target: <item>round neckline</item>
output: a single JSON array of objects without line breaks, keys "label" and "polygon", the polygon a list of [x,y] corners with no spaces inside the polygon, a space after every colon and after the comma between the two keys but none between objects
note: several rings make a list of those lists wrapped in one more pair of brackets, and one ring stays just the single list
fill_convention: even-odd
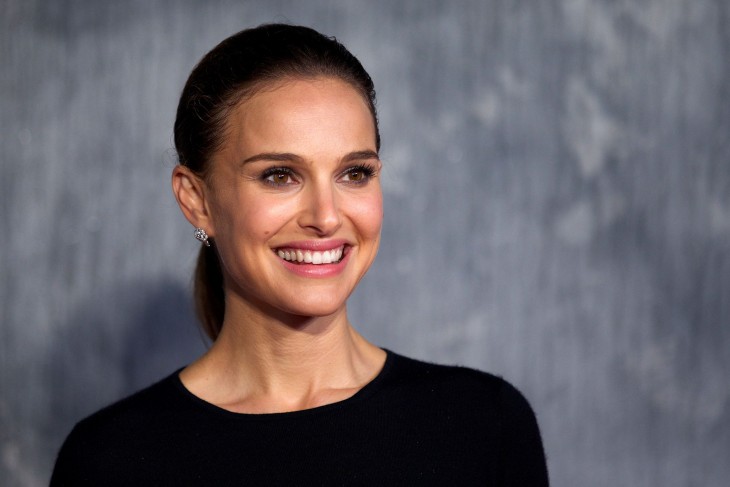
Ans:
[{"label": "round neckline", "polygon": [[231,411],[209,402],[197,396],[187,389],[180,378],[180,373],[184,367],[176,371],[171,378],[175,387],[185,399],[208,412],[218,416],[240,420],[248,420],[291,419],[331,412],[362,401],[378,390],[380,384],[389,372],[395,359],[395,354],[388,349],[382,348],[386,355],[385,362],[376,376],[351,396],[341,400],[315,407],[300,410],[269,413],[243,413]]}]

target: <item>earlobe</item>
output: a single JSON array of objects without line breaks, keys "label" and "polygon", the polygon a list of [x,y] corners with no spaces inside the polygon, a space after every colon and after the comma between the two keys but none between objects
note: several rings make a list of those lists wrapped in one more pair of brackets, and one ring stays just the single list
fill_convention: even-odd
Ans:
[{"label": "earlobe", "polygon": [[180,165],[173,169],[171,182],[174,195],[182,212],[188,221],[196,228],[204,228],[211,237],[214,234],[206,200],[206,187],[205,182],[188,168]]}]

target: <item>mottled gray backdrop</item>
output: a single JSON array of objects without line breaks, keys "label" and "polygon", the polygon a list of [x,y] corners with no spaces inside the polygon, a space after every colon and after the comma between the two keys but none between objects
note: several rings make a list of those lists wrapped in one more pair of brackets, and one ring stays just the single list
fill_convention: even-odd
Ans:
[{"label": "mottled gray backdrop", "polygon": [[0,276],[0,483],[9,486],[44,486],[61,441],[77,419],[187,363],[205,348],[190,313],[189,277],[198,246],[171,195],[168,178],[174,161],[171,132],[177,97],[191,66],[214,44],[244,27],[272,21],[304,23],[340,38],[363,62],[376,80],[382,124],[386,218],[380,257],[351,302],[352,320],[375,343],[418,358],[475,366],[507,377],[530,398],[541,424],[554,486],[721,486],[730,478],[730,69],[730,6],[726,0],[354,1],[62,1],[0,0]]}]

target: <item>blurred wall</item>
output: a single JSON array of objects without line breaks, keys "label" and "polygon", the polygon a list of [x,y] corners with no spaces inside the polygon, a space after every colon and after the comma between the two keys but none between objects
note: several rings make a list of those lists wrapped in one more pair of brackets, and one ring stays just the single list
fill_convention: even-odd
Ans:
[{"label": "blurred wall", "polygon": [[76,420],[182,366],[205,349],[190,312],[189,277],[198,247],[168,188],[173,160],[171,133],[177,97],[193,64],[218,41],[244,27],[272,21],[303,23],[338,37],[361,59],[376,81],[382,125],[386,217],[380,258],[351,301],[351,319],[377,344],[421,359],[470,365],[505,376],[530,398],[541,424],[554,486],[721,486],[730,478],[730,125],[730,8],[725,0],[365,1],[129,1],[125,2],[1,0],[0,5],[0,213],[2,229],[0,263],[0,479],[7,486],[45,486],[59,445]]}]

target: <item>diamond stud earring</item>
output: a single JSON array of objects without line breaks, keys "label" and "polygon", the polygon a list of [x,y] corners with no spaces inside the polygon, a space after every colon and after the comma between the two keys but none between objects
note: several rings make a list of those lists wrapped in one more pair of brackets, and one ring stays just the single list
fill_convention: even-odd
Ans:
[{"label": "diamond stud earring", "polygon": [[203,229],[199,227],[195,229],[194,233],[194,237],[201,242],[205,244],[205,246],[210,247],[210,243],[207,238],[209,238],[207,234]]}]

